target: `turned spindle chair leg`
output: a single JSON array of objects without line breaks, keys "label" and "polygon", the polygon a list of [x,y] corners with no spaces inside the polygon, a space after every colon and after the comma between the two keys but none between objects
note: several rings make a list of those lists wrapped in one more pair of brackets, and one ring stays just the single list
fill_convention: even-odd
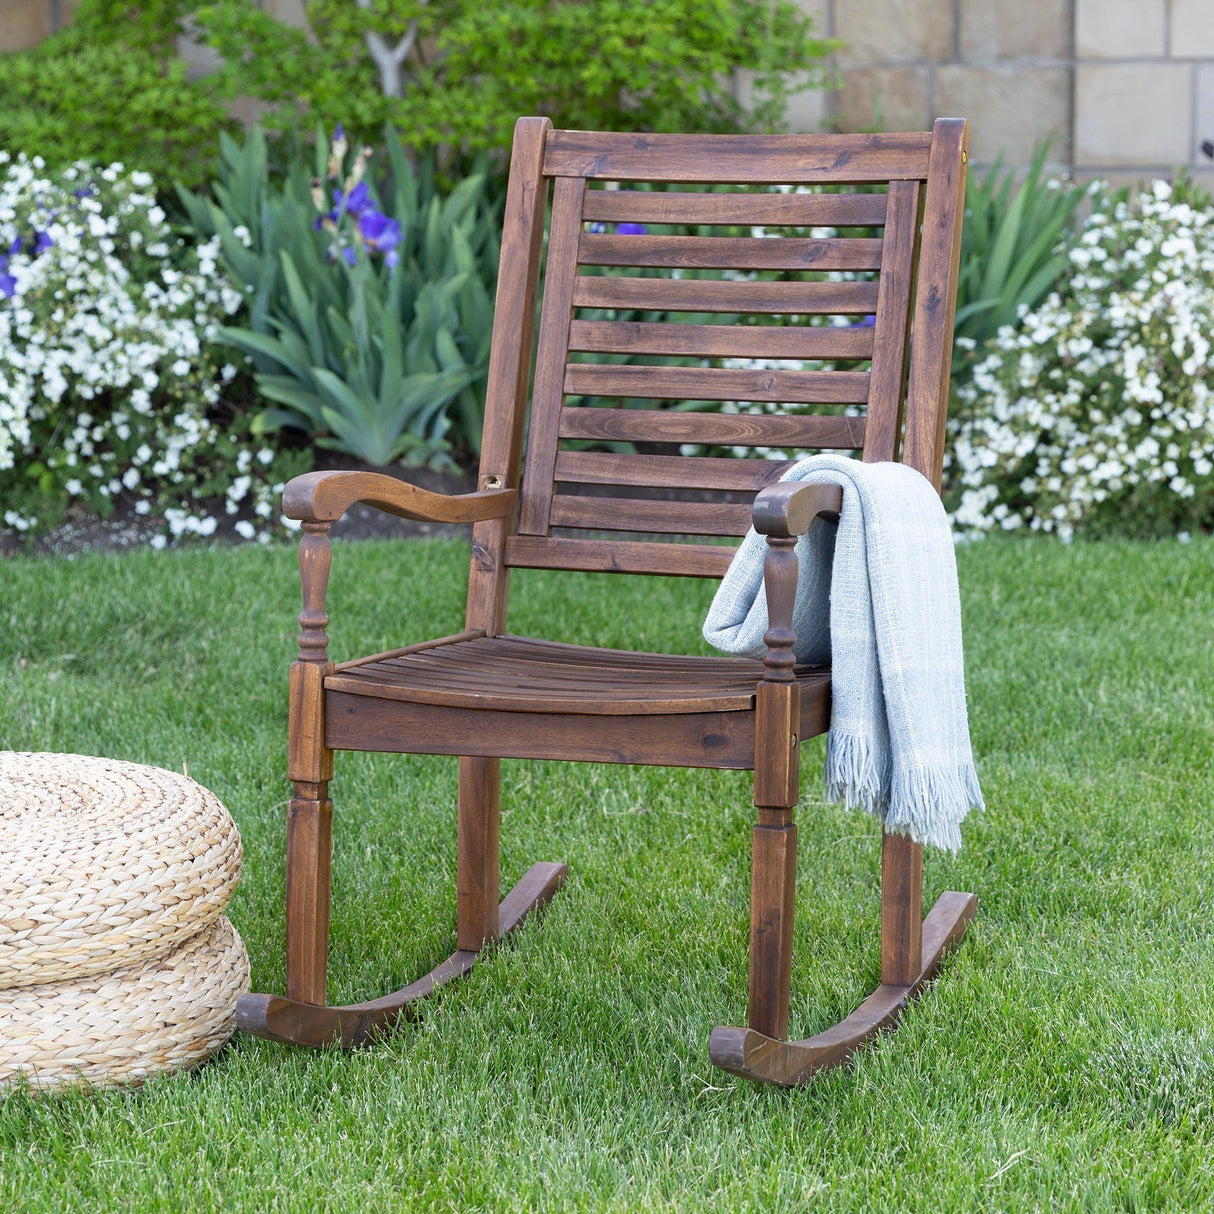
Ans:
[{"label": "turned spindle chair leg", "polygon": [[332,807],[327,788],[333,773],[333,755],[324,745],[324,678],[333,669],[328,657],[326,597],[331,558],[328,524],[305,523],[298,553],[303,598],[297,659],[290,669],[288,774],[296,792],[288,807],[286,894],[287,924],[287,997],[308,1004],[325,1004],[326,996],[332,838]]},{"label": "turned spindle chair leg", "polygon": [[790,621],[797,576],[796,539],[788,536],[769,536],[767,563],[769,627],[764,639],[767,646],[764,681],[757,686],[754,801],[759,813],[753,835],[748,1024],[751,1029],[778,1040],[787,1037],[795,902],[796,830],[792,815],[799,793],[800,690],[794,680],[794,633]]}]

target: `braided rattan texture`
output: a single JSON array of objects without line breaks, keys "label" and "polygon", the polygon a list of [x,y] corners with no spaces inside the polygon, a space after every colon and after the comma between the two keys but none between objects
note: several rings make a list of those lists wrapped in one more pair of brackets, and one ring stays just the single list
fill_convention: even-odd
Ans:
[{"label": "braided rattan texture", "polygon": [[111,973],[0,992],[0,1092],[26,1081],[32,1089],[45,1090],[78,1083],[138,1085],[152,1076],[200,1063],[217,1050],[233,1034],[236,997],[248,989],[249,965],[244,944],[226,917],[220,917],[204,930],[165,955]]},{"label": "braided rattan texture", "polygon": [[225,808],[213,794],[188,777],[149,766],[113,760],[63,754],[0,752],[0,990],[81,978],[163,954],[208,927],[224,910],[239,877],[242,855],[239,834]]}]

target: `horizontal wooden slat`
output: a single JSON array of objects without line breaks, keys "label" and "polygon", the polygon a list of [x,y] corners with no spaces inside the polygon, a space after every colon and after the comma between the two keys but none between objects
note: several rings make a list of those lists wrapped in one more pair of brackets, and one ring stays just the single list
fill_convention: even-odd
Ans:
[{"label": "horizontal wooden slat", "polygon": [[615,530],[635,532],[716,536],[743,536],[749,528],[751,521],[751,506],[747,504],[609,498],[558,494],[552,498],[549,521],[554,526],[599,530]]},{"label": "horizontal wooden slat", "polygon": [[622,181],[763,184],[853,183],[926,178],[931,141],[930,133],[833,135],[819,140],[801,135],[675,135],[551,130],[547,136],[543,170],[545,175]]},{"label": "horizontal wooden slat", "polygon": [[864,403],[867,399],[869,374],[865,372],[728,369],[580,363],[567,365],[564,390],[567,394],[652,399],[786,402],[807,403]]},{"label": "horizontal wooden slat", "polygon": [[753,706],[755,687],[763,670],[751,671],[749,687],[694,687],[694,671],[686,672],[681,679],[667,673],[637,672],[630,687],[617,674],[569,671],[563,677],[549,675],[541,668],[529,668],[512,663],[497,667],[487,662],[479,668],[441,668],[404,672],[375,668],[359,668],[354,677],[337,677],[326,683],[326,690],[371,694],[413,702],[522,711],[544,711],[607,715],[643,712],[648,715],[676,712],[744,710]]},{"label": "horizontal wooden slat", "polygon": [[755,492],[776,480],[790,466],[790,462],[777,460],[648,455],[622,455],[590,451],[560,451],[557,456],[555,478],[558,482],[645,487],[690,487],[707,490]]},{"label": "horizontal wooden slat", "polygon": [[874,328],[870,325],[797,325],[793,326],[659,323],[627,321],[572,321],[569,349],[588,352],[649,354],[667,356],[735,357],[796,359],[870,359],[874,346]]},{"label": "horizontal wooden slat", "polygon": [[875,314],[878,295],[878,282],[808,282],[704,280],[582,275],[574,282],[573,305],[577,307],[697,312],[812,314]]},{"label": "horizontal wooden slat", "polygon": [[[527,758],[733,769],[752,769],[754,761],[754,716],[748,711],[667,714],[658,730],[649,716],[596,715],[538,711],[509,711],[424,704],[334,690],[326,694],[325,741],[329,748],[474,756],[497,756],[503,754]],[[802,733],[806,714],[804,703],[812,696],[825,703],[829,695],[829,675],[811,675],[803,692]]]},{"label": "horizontal wooden slat", "polygon": [[833,227],[878,227],[885,223],[887,199],[886,194],[773,194],[666,192],[594,189],[586,193],[582,215],[587,221],[693,225]]},{"label": "horizontal wooden slat", "polygon": [[662,410],[588,408],[565,408],[560,412],[560,438],[608,441],[750,445],[800,449],[857,449],[863,445],[865,419],[861,417],[762,415],[722,413],[716,414]]},{"label": "horizontal wooden slat", "polygon": [[506,564],[510,566],[620,573],[721,578],[728,568],[735,550],[732,546],[704,545],[614,540],[607,541],[575,538],[517,535],[508,538],[506,544]]},{"label": "horizontal wooden slat", "polygon": [[415,702],[542,713],[553,712],[606,715],[744,711],[753,708],[756,686],[763,674],[762,664],[748,659],[643,653],[571,645],[528,638],[503,636],[380,661],[367,660],[326,678],[326,690]]},{"label": "horizontal wooden slat", "polygon": [[674,236],[658,235],[613,235],[583,234],[579,242],[578,263],[609,266],[802,271],[866,271],[880,269],[883,241],[876,239],[830,239]]}]

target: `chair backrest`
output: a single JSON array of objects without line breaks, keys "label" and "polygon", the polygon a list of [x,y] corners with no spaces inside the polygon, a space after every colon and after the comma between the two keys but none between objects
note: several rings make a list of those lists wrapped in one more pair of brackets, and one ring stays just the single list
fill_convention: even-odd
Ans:
[{"label": "chair backrest", "polygon": [[[963,119],[939,119],[930,133],[857,135],[645,135],[554,130],[546,118],[524,118],[516,128],[507,201],[479,484],[520,488],[516,524],[481,523],[475,534],[468,625],[498,631],[504,624],[505,571],[510,565],[720,577],[733,553],[718,540],[746,533],[753,494],[780,475],[788,460],[712,455],[713,450],[751,448],[759,454],[822,449],[861,451],[865,460],[904,459],[939,486],[963,207],[967,130]],[[551,205],[534,376],[529,375],[546,214]],[[785,325],[754,323],[768,315],[785,315]],[[688,407],[722,400],[743,405]]]}]

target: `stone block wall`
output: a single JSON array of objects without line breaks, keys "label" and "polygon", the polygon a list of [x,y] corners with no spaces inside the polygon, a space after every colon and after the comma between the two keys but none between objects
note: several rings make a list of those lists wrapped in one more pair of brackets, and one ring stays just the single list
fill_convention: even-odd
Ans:
[{"label": "stone block wall", "polygon": [[69,22],[75,10],[77,0],[0,0],[0,53],[22,50],[31,48]]},{"label": "stone block wall", "polygon": [[1050,163],[1081,178],[1100,176],[1124,183],[1185,169],[1209,188],[1214,185],[1214,157],[1201,149],[1214,138],[1214,0],[798,0],[823,32],[844,43],[836,58],[838,88],[799,98],[793,120],[805,130],[821,121],[845,130],[923,128],[937,115],[962,115],[971,120],[971,157],[976,166],[988,165],[1002,151],[1007,163],[1024,165],[1041,139],[1052,138]]}]

